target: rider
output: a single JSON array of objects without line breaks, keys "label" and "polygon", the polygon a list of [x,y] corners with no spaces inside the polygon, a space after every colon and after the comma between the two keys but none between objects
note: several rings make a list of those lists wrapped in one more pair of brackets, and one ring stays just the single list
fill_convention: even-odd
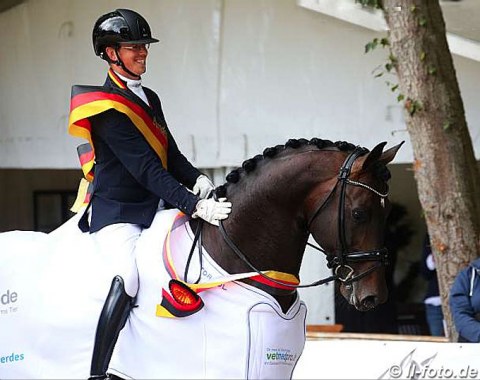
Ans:
[{"label": "rider", "polygon": [[143,228],[150,227],[157,210],[165,203],[193,217],[197,217],[216,225],[230,213],[231,203],[223,199],[216,200],[207,197],[214,187],[210,180],[192,165],[179,150],[166,124],[159,98],[155,92],[142,86],[141,75],[145,73],[149,45],[159,41],[152,37],[149,25],[141,15],[131,10],[119,9],[100,16],[93,28],[93,46],[96,55],[108,62],[109,70],[104,86],[73,86],[69,132],[75,136],[87,138],[93,147],[95,165],[91,174],[93,179],[93,192],[87,209],[80,220],[79,225],[83,232],[91,232],[108,264],[103,268],[111,273],[112,283],[97,324],[90,374],[92,379],[105,378],[111,356],[120,331],[125,324],[138,292],[138,276],[134,255],[135,244]]}]

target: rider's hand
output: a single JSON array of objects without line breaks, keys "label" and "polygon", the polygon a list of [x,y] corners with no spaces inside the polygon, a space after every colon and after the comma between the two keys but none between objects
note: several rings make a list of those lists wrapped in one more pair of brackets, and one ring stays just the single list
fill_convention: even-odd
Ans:
[{"label": "rider's hand", "polygon": [[193,193],[197,195],[202,199],[205,199],[214,188],[215,188],[213,184],[208,177],[204,175],[200,175],[197,179],[195,184],[193,188]]},{"label": "rider's hand", "polygon": [[203,199],[199,200],[196,206],[196,209],[192,216],[194,218],[200,218],[214,225],[219,226],[219,221],[226,219],[231,211],[231,202],[227,202],[225,198],[221,198],[216,201],[212,198],[208,199]]}]

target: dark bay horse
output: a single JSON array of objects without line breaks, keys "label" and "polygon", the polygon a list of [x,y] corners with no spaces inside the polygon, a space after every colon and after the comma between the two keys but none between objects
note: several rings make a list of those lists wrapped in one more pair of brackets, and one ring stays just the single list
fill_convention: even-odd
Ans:
[{"label": "dark bay horse", "polygon": [[[384,226],[389,209],[387,181],[391,176],[386,166],[395,156],[402,143],[384,152],[385,143],[378,144],[371,152],[346,142],[333,142],[316,138],[309,141],[293,139],[282,145],[265,149],[263,154],[245,161],[240,168],[233,171],[227,176],[227,183],[216,190],[217,197],[227,196],[233,205],[231,216],[222,224],[225,232],[209,225],[205,226],[203,244],[217,262],[230,273],[238,273],[254,269],[261,270],[273,269],[298,276],[308,238],[310,233],[327,255],[329,264],[342,282],[341,291],[344,297],[359,310],[368,310],[385,301],[387,296],[383,265],[387,258],[387,251],[383,248]],[[286,311],[295,298],[295,286],[289,291],[273,295]]]}]

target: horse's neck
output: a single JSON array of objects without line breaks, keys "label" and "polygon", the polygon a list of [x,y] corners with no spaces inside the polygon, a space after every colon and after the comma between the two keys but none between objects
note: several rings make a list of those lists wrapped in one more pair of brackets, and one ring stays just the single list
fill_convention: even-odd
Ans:
[{"label": "horse's neck", "polygon": [[[227,196],[233,205],[231,215],[224,223],[225,229],[233,241],[256,268],[260,270],[273,270],[298,275],[303,254],[308,236],[304,216],[304,201],[312,187],[313,179],[306,169],[309,160],[316,158],[301,154],[272,159],[256,172],[249,173],[236,184],[229,185]],[[207,248],[217,262],[226,270],[233,273],[252,270],[246,264],[235,255],[216,228],[207,228],[205,232],[204,241]]]},{"label": "horse's neck", "polygon": [[[337,174],[332,170],[332,156],[320,156],[327,153],[319,151],[301,151],[296,154],[287,155],[264,162],[256,171],[243,175],[238,183],[227,185],[227,199],[232,202],[232,211],[228,219],[223,222],[226,231],[231,239],[257,270],[271,270],[298,276],[308,236],[306,208],[311,207],[318,199],[316,188],[318,184],[325,183]],[[203,234],[203,244],[216,262],[229,273],[251,272],[252,268],[239,258],[228,245],[222,236],[219,229],[210,225],[206,225]],[[271,294],[277,299],[284,312],[294,303],[296,295],[277,296],[273,290]]]}]

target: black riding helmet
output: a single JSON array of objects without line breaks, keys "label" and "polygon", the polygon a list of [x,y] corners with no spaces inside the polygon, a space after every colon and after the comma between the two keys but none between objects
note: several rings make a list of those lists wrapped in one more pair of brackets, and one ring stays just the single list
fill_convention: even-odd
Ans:
[{"label": "black riding helmet", "polygon": [[92,37],[95,54],[110,63],[118,64],[128,71],[121,60],[115,62],[111,62],[105,52],[106,47],[110,46],[118,49],[121,43],[144,44],[159,42],[158,39],[152,38],[150,26],[147,22],[141,15],[134,11],[126,9],[118,9],[101,16],[96,22],[93,29]]}]

